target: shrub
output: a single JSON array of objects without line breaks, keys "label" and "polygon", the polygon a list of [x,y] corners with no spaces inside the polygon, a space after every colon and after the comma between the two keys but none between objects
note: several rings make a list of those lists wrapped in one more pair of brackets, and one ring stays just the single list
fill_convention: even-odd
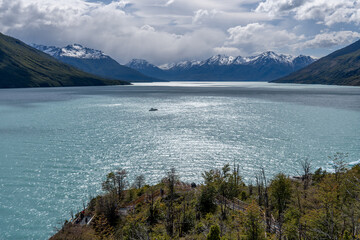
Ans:
[{"label": "shrub", "polygon": [[212,225],[210,229],[210,230],[209,234],[208,234],[206,239],[209,240],[218,240],[222,239],[220,237],[220,229],[218,225]]}]

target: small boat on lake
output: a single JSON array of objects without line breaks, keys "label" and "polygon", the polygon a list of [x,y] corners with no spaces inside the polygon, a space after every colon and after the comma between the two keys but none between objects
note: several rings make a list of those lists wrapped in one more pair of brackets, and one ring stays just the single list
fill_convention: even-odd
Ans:
[{"label": "small boat on lake", "polygon": [[148,111],[158,111],[158,109],[154,108],[152,108]]}]

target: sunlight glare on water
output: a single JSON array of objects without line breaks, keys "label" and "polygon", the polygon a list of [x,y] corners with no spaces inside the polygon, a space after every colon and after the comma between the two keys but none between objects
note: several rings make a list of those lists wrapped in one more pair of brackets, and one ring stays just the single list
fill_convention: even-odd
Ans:
[{"label": "sunlight glare on water", "polygon": [[[328,163],[328,156],[340,152],[349,153],[348,163],[360,160],[360,89],[355,87],[318,86],[306,85],[286,85],[259,83],[176,83],[138,84],[134,86],[40,89],[16,89],[0,90],[0,233],[0,239],[45,239],[54,233],[54,228],[70,217],[70,212],[79,210],[89,197],[101,193],[101,182],[107,173],[117,168],[127,168],[130,183],[138,174],[145,174],[147,183],[154,183],[160,180],[169,168],[176,167],[183,181],[201,182],[201,172],[227,164],[240,164],[242,177],[249,182],[260,168],[264,166],[269,177],[281,171],[287,174],[297,174],[300,168],[299,161],[308,157],[316,167],[325,167]],[[151,107],[159,109],[155,112],[148,112]]]}]

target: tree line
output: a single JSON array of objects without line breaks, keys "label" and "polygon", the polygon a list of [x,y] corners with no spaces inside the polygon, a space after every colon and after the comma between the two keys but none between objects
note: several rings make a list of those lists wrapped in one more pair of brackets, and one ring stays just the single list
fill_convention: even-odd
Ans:
[{"label": "tree line", "polygon": [[94,216],[93,222],[88,226],[80,226],[76,224],[68,223],[52,238],[55,239],[89,239],[249,239],[253,240],[262,239],[360,239],[360,165],[347,169],[345,162],[346,155],[338,153],[331,157],[333,164],[334,172],[329,173],[320,168],[314,171],[311,162],[307,160],[302,161],[299,167],[301,171],[298,177],[290,177],[280,172],[269,180],[263,168],[256,172],[253,183],[245,184],[241,176],[239,165],[226,165],[219,169],[211,169],[202,173],[203,183],[197,185],[193,183],[183,183],[175,168],[170,169],[159,183],[151,186],[146,184],[146,179],[144,175],[137,176],[131,185],[127,182],[128,176],[126,170],[120,169],[108,174],[102,184],[104,194],[91,200],[85,210],[87,215]]}]

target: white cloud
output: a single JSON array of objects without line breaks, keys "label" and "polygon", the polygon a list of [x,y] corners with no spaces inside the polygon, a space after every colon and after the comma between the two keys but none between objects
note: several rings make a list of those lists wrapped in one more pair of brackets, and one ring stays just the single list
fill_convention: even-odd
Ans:
[{"label": "white cloud", "polygon": [[261,12],[266,12],[274,16],[278,15],[278,14],[283,12],[287,13],[290,11],[295,9],[300,6],[304,4],[306,0],[264,0],[266,1],[260,3],[256,9],[256,11]]},{"label": "white cloud", "polygon": [[165,6],[168,6],[172,4],[172,2],[173,4],[175,0],[168,0],[170,1],[166,2]]},{"label": "white cloud", "polygon": [[241,54],[246,55],[269,50],[278,50],[289,49],[291,44],[292,44],[298,40],[303,38],[303,36],[298,36],[293,33],[287,31],[282,29],[278,29],[277,27],[270,25],[256,23],[252,23],[245,26],[238,26],[228,29],[229,36],[223,47],[225,47],[224,49],[228,51],[230,46],[230,49],[237,49]]},{"label": "white cloud", "polygon": [[153,26],[147,25],[142,26],[140,29],[146,31],[155,32],[155,28],[151,27]]},{"label": "white cloud", "polygon": [[[111,51],[116,55],[125,56],[128,60],[132,58],[143,58],[151,60],[154,64],[160,64],[170,62],[175,62],[181,59],[203,58],[209,56],[212,52],[213,47],[217,46],[223,42],[226,36],[222,32],[211,29],[202,29],[197,31],[180,35],[165,33],[167,32],[151,31],[133,31],[130,36],[128,36],[119,42],[126,44],[125,47],[112,48]],[[119,37],[112,40],[115,42],[119,41]],[[110,41],[110,45],[115,44]]]},{"label": "white cloud", "polygon": [[147,23],[143,18],[136,15],[127,13],[124,9],[127,3],[123,1],[108,4],[96,3],[89,3],[79,0],[69,3],[69,0],[58,0],[56,4],[52,4],[48,1],[42,0],[14,0],[0,3],[0,31],[13,35],[29,43],[36,43],[61,46],[75,42],[104,51],[111,56],[123,63],[133,58],[144,58],[156,63],[172,62],[181,59],[201,58],[210,56],[214,47],[221,45],[226,38],[226,34],[222,30],[206,28],[188,29],[181,33],[177,34],[165,31]]},{"label": "white cloud", "polygon": [[327,32],[316,35],[313,39],[304,42],[297,45],[297,48],[329,48],[334,46],[343,45],[347,45],[357,40],[359,40],[360,36],[360,32],[344,31],[340,31],[336,32]]},{"label": "white cloud", "polygon": [[274,17],[279,16],[294,16],[298,20],[315,20],[326,25],[330,26],[337,23],[351,23],[360,24],[360,2],[353,0],[266,0],[260,3],[256,9],[256,12],[265,12],[269,14]]},{"label": "white cloud", "polygon": [[[265,0],[261,3],[257,0],[246,0],[242,1],[224,0],[220,1],[216,0],[115,0],[105,3],[100,1],[72,0],[0,0],[0,31],[30,43],[62,46],[73,43],[79,43],[86,46],[102,50],[123,64],[132,58],[144,58],[154,63],[159,64],[187,59],[202,59],[217,53],[223,53],[231,55],[249,55],[268,50],[287,52],[294,50],[294,46],[309,46],[320,41],[318,36],[313,36],[325,29],[329,32],[333,32],[336,39],[344,38],[353,39],[350,35],[335,32],[354,29],[356,23],[360,22],[359,3],[351,0]],[[299,30],[293,26],[300,25],[306,19],[312,19],[323,22],[329,26],[321,26],[310,34],[305,27]],[[339,22],[344,23],[349,29],[341,29],[331,28]],[[255,11],[251,10],[249,6],[253,6],[259,3]],[[306,42],[304,35],[315,40]],[[276,20],[276,26],[273,21],[274,17],[283,16]],[[340,40],[334,40],[333,43],[340,42]]]},{"label": "white cloud", "polygon": [[229,47],[221,46],[223,47],[218,47],[214,48],[214,54],[218,55],[218,54],[230,56],[239,56],[243,54],[243,53],[239,48],[233,47]]},{"label": "white cloud", "polygon": [[194,16],[193,19],[193,23],[202,23],[202,19],[205,18],[209,17],[211,18],[215,16],[218,12],[218,11],[214,9],[209,11],[208,10],[200,9],[196,11]]}]

